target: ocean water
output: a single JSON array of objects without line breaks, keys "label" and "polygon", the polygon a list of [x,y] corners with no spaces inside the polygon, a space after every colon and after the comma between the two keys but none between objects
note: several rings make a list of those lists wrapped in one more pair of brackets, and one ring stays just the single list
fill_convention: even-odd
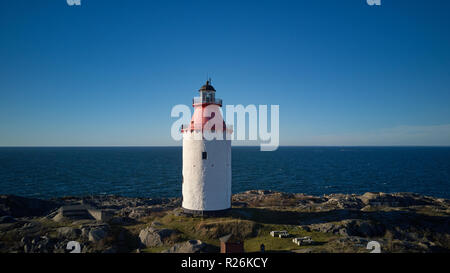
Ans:
[{"label": "ocean water", "polygon": [[[289,192],[300,192],[317,195],[332,193],[363,193],[369,191],[396,192],[411,192],[440,197],[450,198],[450,147],[281,147],[275,152],[261,152],[258,147],[232,147],[232,156],[233,184],[232,189],[234,193],[252,189],[268,189]],[[70,195],[115,194],[126,196],[153,197],[170,197],[181,196],[182,147],[95,147],[74,148],[0,148],[0,194],[13,194],[31,197],[47,198]]]}]

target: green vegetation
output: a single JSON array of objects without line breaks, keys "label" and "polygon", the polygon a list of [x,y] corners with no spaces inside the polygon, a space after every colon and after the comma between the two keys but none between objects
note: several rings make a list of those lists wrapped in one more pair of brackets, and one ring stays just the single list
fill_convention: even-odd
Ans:
[{"label": "green vegetation", "polygon": [[[142,229],[155,221],[161,223],[161,227],[176,230],[177,236],[163,246],[143,249],[142,251],[151,253],[160,252],[168,248],[175,243],[193,239],[198,239],[208,244],[216,246],[220,245],[219,238],[227,234],[232,233],[240,237],[244,240],[244,247],[246,252],[256,252],[260,251],[260,245],[264,243],[266,251],[288,251],[307,248],[316,248],[337,237],[326,233],[314,232],[308,232],[300,228],[295,224],[284,224],[293,222],[289,217],[299,213],[293,210],[285,210],[282,212],[264,208],[256,209],[247,209],[235,208],[229,215],[222,217],[201,217],[177,216],[170,212],[164,215],[150,216],[141,220],[142,222],[136,225],[124,227],[129,231],[136,234]],[[291,241],[295,237],[302,237],[309,236],[316,242],[312,245],[304,246],[299,246]],[[287,238],[270,237],[271,230],[287,230],[292,237]],[[277,222],[282,224],[274,224]]]},{"label": "green vegetation", "polygon": [[[266,251],[288,251],[300,249],[310,248],[314,248],[319,246],[329,241],[334,237],[326,233],[314,232],[309,232],[305,231],[298,227],[290,225],[264,225],[262,229],[260,229],[258,235],[245,241],[244,248],[246,252],[259,252],[261,244],[264,244]],[[291,241],[296,237],[303,237],[305,236],[310,236],[315,243],[313,245],[299,246]],[[272,237],[269,232],[273,230],[286,230],[291,236],[288,238],[284,238]]]},{"label": "green vegetation", "polygon": [[141,250],[141,252],[146,253],[159,253],[169,248],[168,246],[163,246],[159,247],[147,248]]}]

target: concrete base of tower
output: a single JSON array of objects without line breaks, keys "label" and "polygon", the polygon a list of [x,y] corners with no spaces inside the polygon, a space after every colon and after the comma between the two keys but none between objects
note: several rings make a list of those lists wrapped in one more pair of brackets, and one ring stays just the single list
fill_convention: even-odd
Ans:
[{"label": "concrete base of tower", "polygon": [[182,210],[185,214],[193,216],[200,216],[215,217],[219,217],[224,216],[231,212],[231,208],[220,210],[195,210],[187,209],[182,207]]}]

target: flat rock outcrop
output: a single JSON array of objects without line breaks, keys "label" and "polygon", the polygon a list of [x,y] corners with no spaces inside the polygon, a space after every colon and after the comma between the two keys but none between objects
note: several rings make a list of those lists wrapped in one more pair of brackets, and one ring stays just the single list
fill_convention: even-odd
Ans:
[{"label": "flat rock outcrop", "polygon": [[306,226],[300,226],[304,229],[308,231],[315,231],[319,232],[330,233],[347,236],[373,237],[379,237],[384,235],[386,231],[383,225],[372,221],[367,220],[355,219],[351,219],[349,220],[345,220],[338,222],[323,223],[319,224],[314,224]]},{"label": "flat rock outcrop", "polygon": [[25,217],[36,216],[40,216],[45,214],[55,208],[58,207],[58,203],[53,201],[37,199],[38,198],[28,198],[12,195],[0,195],[0,216]]}]

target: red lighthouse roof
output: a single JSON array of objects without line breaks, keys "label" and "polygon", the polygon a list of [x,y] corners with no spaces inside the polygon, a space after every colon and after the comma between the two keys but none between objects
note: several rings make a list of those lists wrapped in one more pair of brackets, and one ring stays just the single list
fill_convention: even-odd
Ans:
[{"label": "red lighthouse roof", "polygon": [[222,123],[222,128],[217,128],[214,124],[211,128],[207,128],[213,131],[226,131],[226,125],[223,119],[220,109],[222,105],[222,99],[215,99],[215,94],[216,90],[214,88],[210,83],[210,79],[199,89],[200,97],[195,97],[193,100],[194,113],[191,120],[190,124],[182,128],[182,132],[185,131],[201,131],[205,130],[205,126],[208,121],[212,119],[215,119],[214,123],[218,124]]},{"label": "red lighthouse roof", "polygon": [[224,126],[221,128],[215,128],[215,124],[209,129],[214,130],[226,130],[226,126],[220,111],[220,106],[215,104],[211,104],[207,105],[200,105],[195,107],[194,113],[192,117],[191,122],[189,127],[191,131],[196,130],[203,131],[207,122],[215,117],[217,124],[221,122]]}]

